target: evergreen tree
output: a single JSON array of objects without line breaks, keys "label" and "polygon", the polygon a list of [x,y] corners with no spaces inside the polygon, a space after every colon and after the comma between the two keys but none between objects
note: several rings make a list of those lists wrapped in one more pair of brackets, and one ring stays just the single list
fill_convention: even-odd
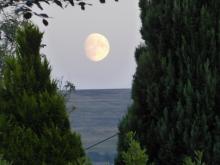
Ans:
[{"label": "evergreen tree", "polygon": [[148,160],[148,156],[146,154],[145,150],[142,150],[139,143],[135,140],[134,139],[134,135],[136,135],[132,132],[128,132],[126,136],[126,142],[128,146],[128,150],[127,151],[123,151],[122,154],[123,161],[125,164],[126,165],[146,165],[146,164]]},{"label": "evergreen tree", "polygon": [[16,55],[13,55],[6,58],[5,65],[3,71],[3,77],[1,81],[0,88],[0,154],[4,155],[4,158],[15,165],[58,165],[77,164],[77,160],[84,158],[84,152],[81,145],[80,137],[76,134],[71,132],[68,117],[66,112],[64,99],[58,91],[56,82],[50,78],[51,69],[48,62],[45,57],[41,57],[40,52],[40,46],[43,34],[33,24],[27,23],[22,28],[18,29],[16,39],[17,48],[16,49]]},{"label": "evergreen tree", "polygon": [[132,91],[133,104],[119,126],[120,133],[119,138],[117,164],[123,164],[122,159],[122,152],[127,149],[125,138],[127,132],[132,131],[136,131],[136,139],[140,141],[141,146],[145,148],[149,154],[149,159],[157,165],[181,165],[186,154],[192,158],[195,150],[200,150],[204,151],[204,159],[207,165],[215,165],[220,164],[220,92],[220,0],[215,0],[140,0],[140,4],[142,25],[141,33],[144,44],[137,48],[135,55],[137,67],[133,82]]},{"label": "evergreen tree", "polygon": [[195,159],[194,157],[195,161],[193,160],[191,159],[193,158],[187,157],[185,158],[184,161],[183,165],[206,165],[206,164],[202,162],[203,154],[202,152],[198,151],[196,151],[195,154]]}]

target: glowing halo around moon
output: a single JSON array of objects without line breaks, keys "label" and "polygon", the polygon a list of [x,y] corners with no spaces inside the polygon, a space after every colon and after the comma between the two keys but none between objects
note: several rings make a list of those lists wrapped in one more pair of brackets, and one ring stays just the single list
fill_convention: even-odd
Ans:
[{"label": "glowing halo around moon", "polygon": [[108,40],[104,35],[97,33],[92,33],[86,38],[85,45],[85,52],[87,57],[91,60],[97,62],[103,60],[105,58],[106,58],[110,51],[110,46]]}]

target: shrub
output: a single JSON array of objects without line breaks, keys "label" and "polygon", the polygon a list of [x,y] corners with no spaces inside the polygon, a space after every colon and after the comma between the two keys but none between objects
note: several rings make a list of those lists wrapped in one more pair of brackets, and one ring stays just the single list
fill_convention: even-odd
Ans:
[{"label": "shrub", "polygon": [[39,31],[37,27],[30,23],[26,23],[22,28],[18,29],[16,39],[17,48],[16,49],[17,54],[6,58],[5,65],[3,72],[3,78],[0,84],[0,113],[3,119],[2,121],[0,139],[0,152],[3,153],[5,159],[11,162],[15,165],[61,165],[65,165],[69,163],[77,163],[77,159],[82,158],[85,156],[81,143],[79,135],[75,133],[71,132],[67,112],[66,114],[64,98],[58,91],[56,82],[50,78],[51,69],[46,58],[40,56],[40,47],[43,34]]}]

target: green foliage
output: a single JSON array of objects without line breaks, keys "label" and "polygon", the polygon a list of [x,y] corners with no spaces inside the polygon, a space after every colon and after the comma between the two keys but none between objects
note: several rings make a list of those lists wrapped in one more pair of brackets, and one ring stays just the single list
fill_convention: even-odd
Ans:
[{"label": "green foliage", "polygon": [[160,0],[140,0],[139,4],[141,11],[141,16],[142,24],[141,33],[144,44],[138,47],[135,54],[137,65],[136,71],[133,82],[132,93],[133,104],[119,126],[120,134],[119,133],[118,154],[116,164],[123,164],[121,154],[126,148],[125,138],[128,131],[136,132],[136,138],[140,143],[141,147],[145,148],[148,152],[149,156],[149,160],[157,165],[181,165],[185,155],[193,157],[196,150],[200,150],[204,151],[204,162],[209,165],[215,165],[220,164],[220,115],[219,111],[220,105],[220,93],[217,93],[220,89],[220,28],[219,24],[220,20],[220,1],[214,0],[207,1],[197,0],[168,0],[164,1]]},{"label": "green foliage", "polygon": [[65,110],[65,104],[63,96],[59,93],[56,82],[50,78],[51,69],[48,62],[45,57],[41,57],[40,52],[40,46],[43,35],[44,34],[39,32],[38,28],[28,22],[23,28],[18,29],[16,40],[17,44],[16,55],[6,57],[5,66],[3,72],[3,77],[0,83],[0,148],[0,152],[3,153],[5,159],[11,162],[15,165],[37,165],[41,164],[48,165],[64,165],[70,163],[77,163],[77,160],[83,158],[85,155],[81,143],[79,135],[71,132],[68,116]]},{"label": "green foliage", "polygon": [[134,134],[133,132],[129,132],[128,134],[127,132],[126,138],[126,142],[127,140],[128,147],[127,151],[123,151],[122,154],[122,158],[123,160],[126,165],[146,165],[147,161],[148,161],[148,157],[145,152],[145,150],[142,150],[139,143],[138,142],[134,140]]},{"label": "green foliage", "polygon": [[0,24],[0,39],[1,37],[0,44],[0,52],[4,54],[10,54],[14,53],[15,49],[15,45],[16,33],[17,28],[24,23],[17,15],[9,13],[10,12],[4,12],[4,14],[2,14]]},{"label": "green foliage", "polygon": [[2,12],[0,23],[0,79],[2,76],[2,69],[4,65],[4,57],[7,55],[16,53],[15,52],[15,45],[16,31],[19,26],[23,24],[23,21],[19,19],[17,15],[7,12]]},{"label": "green foliage", "polygon": [[92,165],[91,161],[87,158],[85,157],[81,157],[83,158],[78,158],[76,162],[77,163],[70,163],[67,165]]},{"label": "green foliage", "polygon": [[0,156],[0,165],[11,165],[11,163],[9,163]]},{"label": "green foliage", "polygon": [[195,154],[195,161],[192,160],[192,158],[188,157],[185,158],[183,165],[204,165],[206,164],[202,162],[203,154],[202,152],[198,151],[196,151]]}]

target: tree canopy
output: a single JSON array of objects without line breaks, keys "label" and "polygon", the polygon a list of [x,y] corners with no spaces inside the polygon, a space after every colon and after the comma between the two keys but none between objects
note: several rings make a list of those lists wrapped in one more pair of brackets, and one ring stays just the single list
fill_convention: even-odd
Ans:
[{"label": "tree canopy", "polygon": [[136,49],[135,58],[136,56],[137,67],[133,82],[132,91],[132,95],[133,103],[127,114],[121,122],[119,128],[120,129],[118,150],[119,152],[117,165],[124,163],[121,160],[122,151],[127,149],[125,139],[127,132],[131,131],[136,132],[135,137],[140,143],[141,147],[147,150],[150,162],[155,162],[155,165],[177,165],[182,164],[183,160],[186,155],[195,158],[194,151],[200,150],[204,153],[204,162],[209,165],[215,165],[220,164],[220,97],[220,60],[220,0],[211,0],[207,1],[201,0],[140,0],[139,4],[141,11],[141,19],[142,23],[141,34],[145,43]]}]

